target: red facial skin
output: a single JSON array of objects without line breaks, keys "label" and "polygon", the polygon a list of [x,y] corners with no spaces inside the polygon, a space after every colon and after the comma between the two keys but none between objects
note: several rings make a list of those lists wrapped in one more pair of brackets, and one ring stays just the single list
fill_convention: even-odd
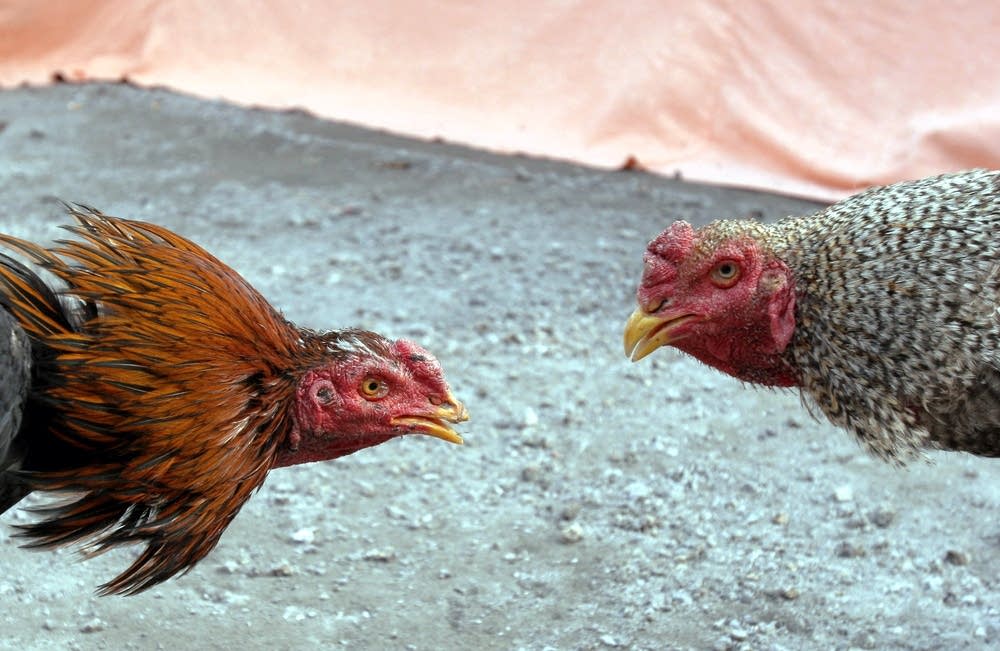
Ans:
[{"label": "red facial skin", "polygon": [[[301,379],[296,394],[295,421],[287,446],[283,446],[274,464],[278,467],[331,459],[346,455],[408,433],[422,433],[413,426],[394,424],[393,418],[412,416],[436,417],[441,415],[439,409],[455,407],[456,416],[465,411],[452,397],[438,361],[428,352],[413,342],[401,340],[392,343],[388,355],[384,356],[362,350],[348,357],[309,371]],[[381,384],[381,388],[367,395],[363,389],[373,381]]]},{"label": "red facial skin", "polygon": [[[642,311],[673,322],[664,327],[672,328],[668,343],[713,367],[744,381],[771,386],[793,386],[797,384],[796,374],[782,355],[792,338],[795,326],[795,303],[794,280],[785,263],[763,250],[749,235],[738,235],[701,250],[702,235],[685,222],[677,222],[650,243],[645,258],[645,270],[636,296]],[[724,278],[728,271],[735,269],[733,278]]]}]

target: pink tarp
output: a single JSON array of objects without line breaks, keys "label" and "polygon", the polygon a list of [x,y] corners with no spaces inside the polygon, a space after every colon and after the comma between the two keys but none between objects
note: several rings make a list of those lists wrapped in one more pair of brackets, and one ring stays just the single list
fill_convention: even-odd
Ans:
[{"label": "pink tarp", "polygon": [[517,151],[616,167],[632,156],[647,169],[703,180],[833,198],[870,184],[977,166],[1000,167],[1000,2],[765,2],[654,0],[596,0],[467,2],[439,0],[300,0],[296,2],[163,0],[0,0],[0,84],[45,83],[57,70],[71,80],[127,78],[142,85],[162,85],[202,96],[270,107],[302,107],[319,115],[421,137],[437,137],[504,152]]}]

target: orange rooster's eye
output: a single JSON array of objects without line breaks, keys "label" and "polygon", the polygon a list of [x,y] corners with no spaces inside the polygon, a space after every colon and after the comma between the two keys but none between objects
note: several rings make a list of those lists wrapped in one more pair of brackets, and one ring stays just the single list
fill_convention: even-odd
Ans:
[{"label": "orange rooster's eye", "polygon": [[718,263],[712,270],[710,276],[712,281],[717,287],[724,288],[729,288],[736,284],[740,276],[740,267],[735,261],[729,260],[725,260]]},{"label": "orange rooster's eye", "polygon": [[369,377],[362,381],[360,388],[360,392],[365,399],[370,400],[377,400],[387,396],[389,389],[388,384],[382,380]]}]

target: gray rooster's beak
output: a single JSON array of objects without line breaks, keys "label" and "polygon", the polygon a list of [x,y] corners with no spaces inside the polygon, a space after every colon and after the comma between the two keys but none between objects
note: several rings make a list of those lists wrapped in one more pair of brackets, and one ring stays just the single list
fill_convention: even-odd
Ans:
[{"label": "gray rooster's beak", "polygon": [[624,342],[625,354],[634,362],[639,361],[660,347],[674,343],[684,336],[676,336],[677,328],[697,318],[696,316],[688,313],[651,314],[638,307],[629,318],[626,324],[624,332]]}]

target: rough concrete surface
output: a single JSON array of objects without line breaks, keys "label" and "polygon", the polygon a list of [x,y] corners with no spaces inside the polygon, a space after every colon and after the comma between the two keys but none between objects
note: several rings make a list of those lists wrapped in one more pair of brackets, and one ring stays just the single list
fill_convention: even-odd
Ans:
[{"label": "rough concrete surface", "polygon": [[472,411],[464,448],[428,438],[399,439],[336,461],[275,471],[230,527],[216,550],[190,573],[135,597],[94,597],[93,589],[125,567],[136,549],[120,550],[81,562],[78,551],[32,552],[18,548],[13,526],[33,518],[23,507],[10,510],[0,521],[1,649],[980,649],[1000,646],[1000,462],[941,452],[901,470],[868,457],[846,434],[811,418],[795,393],[752,389],[666,349],[635,365],[625,359],[620,343],[646,243],[675,217],[695,221],[756,214],[769,219],[814,208],[804,201],[694,185],[637,173],[606,172],[395,137],[300,115],[247,109],[116,84],[0,91],[0,231],[46,242],[66,219],[57,199],[86,203],[118,216],[157,221],[193,239],[239,271],[294,322],[316,328],[360,326],[415,339],[437,354],[456,393]]}]

